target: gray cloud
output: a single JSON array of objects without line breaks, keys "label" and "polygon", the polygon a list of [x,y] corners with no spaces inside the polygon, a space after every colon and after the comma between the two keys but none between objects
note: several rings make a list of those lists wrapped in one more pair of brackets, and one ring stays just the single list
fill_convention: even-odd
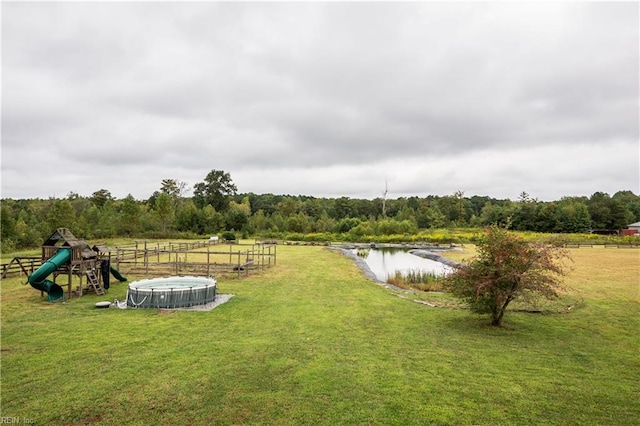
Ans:
[{"label": "gray cloud", "polygon": [[[524,190],[541,199],[630,189],[638,193],[639,47],[638,3],[536,2],[524,3],[206,3],[4,3],[2,18],[2,197],[42,197],[74,191],[86,195],[105,187],[117,196],[148,197],[168,177],[195,184],[214,168],[229,172],[241,192],[266,192],[329,196],[376,197],[389,175],[396,195],[446,194],[462,189],[467,194],[514,197]],[[60,174],[43,182],[38,176],[54,164]]]}]

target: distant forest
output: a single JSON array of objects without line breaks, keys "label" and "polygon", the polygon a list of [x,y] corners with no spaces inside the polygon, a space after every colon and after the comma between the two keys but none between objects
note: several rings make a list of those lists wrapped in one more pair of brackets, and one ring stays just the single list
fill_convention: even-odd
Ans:
[{"label": "distant forest", "polygon": [[219,170],[212,170],[203,181],[195,185],[193,197],[184,196],[186,184],[174,179],[163,179],[158,190],[145,200],[136,200],[130,195],[122,199],[115,199],[107,189],[96,190],[89,198],[71,192],[64,198],[36,199],[3,199],[0,208],[1,215],[0,234],[3,251],[36,247],[58,227],[69,228],[76,236],[87,239],[101,239],[123,237],[146,238],[189,238],[219,234],[226,231],[234,231],[239,237],[288,238],[293,234],[323,234],[347,241],[367,241],[377,236],[414,234],[424,229],[471,228],[494,224],[507,225],[514,230],[550,233],[586,233],[595,230],[618,230],[640,220],[640,197],[627,189],[611,195],[597,191],[589,197],[564,197],[558,201],[541,202],[522,192],[518,200],[496,199],[485,196],[466,196],[462,190],[450,195],[388,199],[320,198],[309,196],[239,193],[229,174]]}]

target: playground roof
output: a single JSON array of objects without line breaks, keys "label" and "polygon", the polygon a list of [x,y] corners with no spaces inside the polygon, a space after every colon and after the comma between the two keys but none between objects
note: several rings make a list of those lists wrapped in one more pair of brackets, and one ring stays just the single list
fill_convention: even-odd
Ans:
[{"label": "playground roof", "polygon": [[58,228],[43,244],[43,246],[55,246],[62,242],[62,245],[73,247],[84,246],[88,245],[84,240],[80,240],[75,237],[67,228]]},{"label": "playground roof", "polygon": [[97,244],[92,247],[93,250],[100,253],[108,253],[112,251],[116,251],[116,249],[102,244]]}]

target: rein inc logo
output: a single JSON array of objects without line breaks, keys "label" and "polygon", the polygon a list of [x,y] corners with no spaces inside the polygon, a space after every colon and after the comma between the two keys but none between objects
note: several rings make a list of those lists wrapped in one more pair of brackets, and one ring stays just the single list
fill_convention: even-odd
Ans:
[{"label": "rein inc logo", "polygon": [[5,417],[0,417],[0,424],[35,424],[35,423],[32,419],[19,417],[13,417],[3,416]]}]

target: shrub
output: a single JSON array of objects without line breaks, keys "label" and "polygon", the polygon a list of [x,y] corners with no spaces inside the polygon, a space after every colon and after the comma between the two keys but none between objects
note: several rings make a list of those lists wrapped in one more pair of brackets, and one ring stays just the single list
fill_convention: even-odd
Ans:
[{"label": "shrub", "polygon": [[234,232],[230,231],[226,231],[222,233],[222,238],[226,241],[234,241],[236,240],[236,236]]},{"label": "shrub", "polygon": [[353,227],[354,228],[360,224],[361,220],[357,218],[345,218],[339,221],[337,228],[337,232],[341,233],[345,233],[350,231]]},{"label": "shrub", "polygon": [[557,298],[560,285],[560,278],[565,272],[559,260],[568,255],[561,247],[542,244],[531,244],[521,237],[502,228],[493,226],[488,228],[485,236],[477,242],[478,255],[467,264],[447,276],[444,281],[444,286],[455,296],[465,301],[474,312],[482,314],[490,314],[492,325],[499,326],[510,302],[518,298],[530,300],[540,296],[550,299]]}]

